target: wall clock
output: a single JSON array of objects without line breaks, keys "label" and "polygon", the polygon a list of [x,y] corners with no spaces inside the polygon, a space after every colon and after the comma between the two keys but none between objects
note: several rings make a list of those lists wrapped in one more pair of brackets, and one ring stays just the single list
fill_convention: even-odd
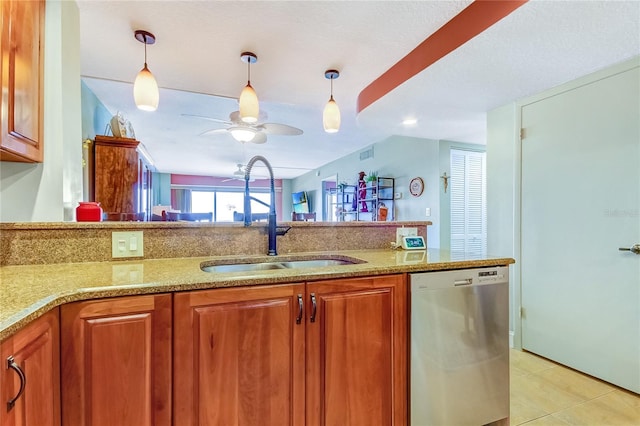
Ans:
[{"label": "wall clock", "polygon": [[419,177],[415,177],[410,181],[409,188],[411,195],[415,196],[416,197],[420,196],[423,192],[424,188],[424,184],[423,180]]}]

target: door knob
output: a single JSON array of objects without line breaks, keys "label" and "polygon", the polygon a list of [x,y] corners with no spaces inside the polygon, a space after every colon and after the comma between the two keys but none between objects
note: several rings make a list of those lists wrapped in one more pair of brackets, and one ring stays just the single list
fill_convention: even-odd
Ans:
[{"label": "door knob", "polygon": [[629,248],[619,248],[619,251],[630,251],[635,254],[638,255],[640,255],[640,244],[636,244]]}]

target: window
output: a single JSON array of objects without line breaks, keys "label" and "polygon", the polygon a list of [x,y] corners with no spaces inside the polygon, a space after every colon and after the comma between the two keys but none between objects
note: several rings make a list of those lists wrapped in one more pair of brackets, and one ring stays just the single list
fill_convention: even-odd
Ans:
[{"label": "window", "polygon": [[481,152],[452,150],[450,155],[451,163],[450,196],[451,226],[451,250],[479,256],[485,256],[487,251],[486,198],[486,168],[485,153]]},{"label": "window", "polygon": [[[199,213],[213,212],[214,216],[214,222],[230,222],[234,221],[234,212],[240,213],[244,213],[244,192],[237,191],[206,189],[191,190],[185,189],[183,191],[190,191],[190,212]],[[268,213],[271,198],[267,188],[266,192],[251,191],[250,195],[261,202],[252,200],[251,205],[251,209],[252,213]]]}]

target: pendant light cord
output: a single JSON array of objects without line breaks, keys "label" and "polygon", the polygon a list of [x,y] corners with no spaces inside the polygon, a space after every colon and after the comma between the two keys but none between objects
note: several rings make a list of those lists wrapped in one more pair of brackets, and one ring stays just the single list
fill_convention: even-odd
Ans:
[{"label": "pendant light cord", "polygon": [[251,59],[250,57],[247,61],[248,69],[248,83],[250,86],[250,71]]},{"label": "pendant light cord", "polygon": [[145,69],[147,66],[147,37],[146,35],[147,34],[143,35],[144,43],[144,48],[145,56],[144,63]]},{"label": "pendant light cord", "polygon": [[334,77],[332,76],[331,75],[330,82],[330,99],[333,100],[333,81]]}]

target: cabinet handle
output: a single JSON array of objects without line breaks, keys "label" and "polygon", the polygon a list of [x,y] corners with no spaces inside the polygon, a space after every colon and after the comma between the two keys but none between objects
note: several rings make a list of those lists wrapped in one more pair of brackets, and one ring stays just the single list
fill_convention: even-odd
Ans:
[{"label": "cabinet handle", "polygon": [[315,322],[316,318],[317,306],[316,297],[314,293],[311,293],[311,297],[312,309],[310,320],[311,323]]},{"label": "cabinet handle", "polygon": [[20,379],[20,387],[18,392],[14,398],[10,399],[7,403],[7,411],[11,410],[14,406],[19,397],[23,394],[25,388],[26,382],[26,378],[24,373],[19,365],[15,361],[13,356],[9,356],[7,359],[7,369],[13,369],[18,375]]},{"label": "cabinet handle", "polygon": [[298,314],[296,318],[296,324],[301,324],[302,319],[303,315],[303,298],[301,294],[299,294],[297,295],[298,303]]}]

